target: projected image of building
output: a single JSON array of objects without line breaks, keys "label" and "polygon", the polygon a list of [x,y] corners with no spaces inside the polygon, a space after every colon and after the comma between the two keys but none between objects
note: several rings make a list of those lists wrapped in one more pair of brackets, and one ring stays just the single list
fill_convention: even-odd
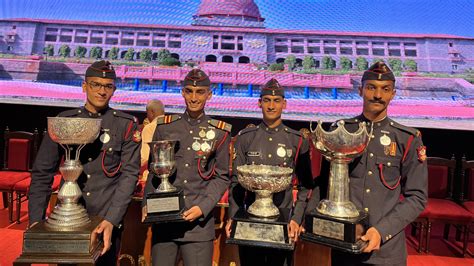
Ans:
[{"label": "projected image of building", "polygon": [[19,55],[43,54],[44,47],[52,45],[56,56],[62,45],[68,45],[73,52],[79,45],[86,48],[85,57],[89,56],[94,47],[100,47],[100,56],[105,59],[113,48],[118,54],[118,58],[124,58],[129,47],[134,49],[134,59],[139,59],[140,51],[144,49],[152,49],[152,59],[157,59],[159,49],[166,49],[171,52],[171,56],[183,62],[210,62],[268,64],[283,62],[288,55],[294,55],[299,65],[306,56],[313,56],[315,68],[321,67],[323,57],[328,56],[334,61],[336,69],[341,67],[341,58],[349,59],[354,69],[358,58],[365,58],[369,63],[378,60],[398,59],[402,62],[409,60],[416,62],[417,70],[421,72],[461,73],[474,67],[474,38],[443,34],[398,34],[378,32],[356,32],[270,29],[265,27],[265,20],[253,0],[239,1],[230,1],[202,0],[191,25],[185,26],[136,24],[101,22],[35,19],[21,18],[0,20],[0,53]]}]

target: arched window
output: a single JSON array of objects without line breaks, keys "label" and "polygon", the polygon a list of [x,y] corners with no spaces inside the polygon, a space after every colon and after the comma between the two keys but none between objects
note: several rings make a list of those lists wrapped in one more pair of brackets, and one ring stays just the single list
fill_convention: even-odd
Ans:
[{"label": "arched window", "polygon": [[223,56],[222,58],[222,62],[229,63],[233,63],[233,57],[231,56],[225,55],[227,56]]},{"label": "arched window", "polygon": [[276,63],[284,63],[285,59],[283,58],[278,58],[277,60],[276,58]]},{"label": "arched window", "polygon": [[205,60],[207,62],[217,62],[217,57],[214,55],[206,55]]},{"label": "arched window", "polygon": [[240,58],[239,56],[239,63],[250,63],[250,61],[249,57],[245,56],[241,56]]},{"label": "arched window", "polygon": [[171,53],[170,56],[178,60],[180,59],[180,56],[179,55],[175,53]]}]

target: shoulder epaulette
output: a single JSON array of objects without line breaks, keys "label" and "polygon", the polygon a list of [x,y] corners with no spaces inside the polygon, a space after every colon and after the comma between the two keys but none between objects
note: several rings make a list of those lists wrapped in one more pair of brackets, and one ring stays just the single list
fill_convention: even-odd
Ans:
[{"label": "shoulder epaulette", "polygon": [[292,133],[299,136],[303,136],[303,134],[301,132],[288,127],[286,127],[283,129],[287,132]]},{"label": "shoulder epaulette", "polygon": [[178,120],[181,119],[181,116],[176,114],[174,115],[166,115],[158,118],[157,121],[157,125],[166,124],[168,124]]},{"label": "shoulder epaulette", "polygon": [[219,120],[213,119],[211,119],[207,122],[211,125],[219,129],[229,132],[231,132],[232,125],[228,123]]},{"label": "shoulder epaulette", "polygon": [[83,112],[82,109],[72,109],[74,110],[69,110],[62,112],[59,114],[57,115],[60,117],[67,117],[76,116],[82,113]]},{"label": "shoulder epaulette", "polygon": [[255,131],[259,128],[256,126],[252,126],[254,127],[248,127],[241,130],[240,130],[238,134],[239,136],[246,133]]},{"label": "shoulder epaulette", "polygon": [[111,112],[112,112],[114,116],[128,119],[133,121],[136,122],[138,121],[136,117],[121,111],[117,110],[111,110]]},{"label": "shoulder epaulette", "polygon": [[410,134],[418,137],[421,136],[421,132],[418,130],[414,128],[408,127],[400,124],[392,120],[390,121],[390,125],[396,128],[404,131],[410,133]]}]

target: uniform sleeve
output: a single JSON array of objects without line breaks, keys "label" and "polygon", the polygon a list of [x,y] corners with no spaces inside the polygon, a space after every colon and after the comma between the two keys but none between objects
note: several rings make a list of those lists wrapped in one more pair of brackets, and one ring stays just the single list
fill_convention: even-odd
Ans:
[{"label": "uniform sleeve", "polygon": [[[137,129],[137,122],[129,122],[132,123],[130,133],[126,133],[122,145],[121,162],[122,164],[121,175],[114,193],[111,199],[112,203],[104,218],[108,221],[117,226],[120,224],[129,204],[137,182],[140,165],[140,143],[133,141],[133,134]],[[130,124],[127,123],[127,129]]]},{"label": "uniform sleeve", "polygon": [[52,185],[54,177],[58,170],[61,155],[60,151],[61,147],[56,143],[52,141],[47,133],[44,137],[39,150],[33,167],[30,187],[28,195],[28,211],[30,224],[41,221],[45,218],[46,211],[52,191]]},{"label": "uniform sleeve", "polygon": [[242,137],[237,137],[237,138],[234,144],[235,159],[233,159],[231,180],[229,192],[229,217],[233,218],[236,213],[237,213],[238,209],[244,206],[245,193],[245,189],[239,184],[237,177],[237,167],[245,164],[245,154],[243,140],[245,139]]},{"label": "uniform sleeve", "polygon": [[308,196],[313,186],[313,180],[311,168],[310,152],[308,142],[305,138],[304,140],[303,138],[300,150],[295,167],[295,172],[298,179],[297,187],[298,191],[294,209],[293,214],[291,219],[300,224],[301,224],[306,207],[307,206]]},{"label": "uniform sleeve", "polygon": [[415,137],[409,148],[406,159],[401,165],[401,174],[402,194],[404,197],[391,211],[376,224],[374,226],[379,232],[382,238],[382,242],[388,241],[392,237],[401,232],[410,223],[415,220],[424,209],[427,202],[427,190],[428,178],[427,163],[425,159],[422,163],[418,157],[418,149],[423,146],[423,144],[420,137]]},{"label": "uniform sleeve", "polygon": [[217,148],[216,153],[214,158],[215,172],[213,177],[206,182],[209,182],[206,188],[205,195],[202,200],[198,205],[202,212],[204,217],[208,216],[214,208],[228,187],[230,182],[229,177],[229,154],[230,134],[225,134],[225,139],[223,143]]}]

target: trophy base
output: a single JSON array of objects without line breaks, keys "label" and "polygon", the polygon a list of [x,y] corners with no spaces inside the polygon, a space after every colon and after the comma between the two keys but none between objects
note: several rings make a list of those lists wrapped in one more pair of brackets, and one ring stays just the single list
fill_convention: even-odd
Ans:
[{"label": "trophy base", "polygon": [[368,243],[359,239],[365,232],[368,222],[368,215],[363,211],[358,217],[352,218],[342,218],[332,217],[319,213],[316,209],[312,213],[306,214],[305,221],[305,228],[306,232],[301,235],[301,239],[306,241],[328,246],[334,249],[354,254],[360,254]]},{"label": "trophy base", "polygon": [[182,222],[186,222],[182,217],[185,207],[182,188],[176,191],[170,192],[155,192],[146,194],[147,208],[147,214],[145,219],[142,223],[165,223]]},{"label": "trophy base", "polygon": [[233,218],[231,228],[231,236],[226,241],[227,244],[231,244],[249,246],[271,248],[287,250],[294,250],[294,244],[290,239],[288,235],[288,226],[290,219],[290,209],[279,208],[280,215],[275,218],[262,218],[249,215],[244,209],[240,209]]},{"label": "trophy base", "polygon": [[55,264],[94,264],[100,255],[103,248],[103,243],[101,239],[98,239],[92,243],[92,232],[101,222],[103,218],[95,217],[91,217],[91,222],[82,227],[72,228],[52,228],[46,225],[45,221],[39,223],[25,231],[23,238],[23,247],[22,254],[15,260],[14,265],[37,263],[44,264],[50,263]]}]

